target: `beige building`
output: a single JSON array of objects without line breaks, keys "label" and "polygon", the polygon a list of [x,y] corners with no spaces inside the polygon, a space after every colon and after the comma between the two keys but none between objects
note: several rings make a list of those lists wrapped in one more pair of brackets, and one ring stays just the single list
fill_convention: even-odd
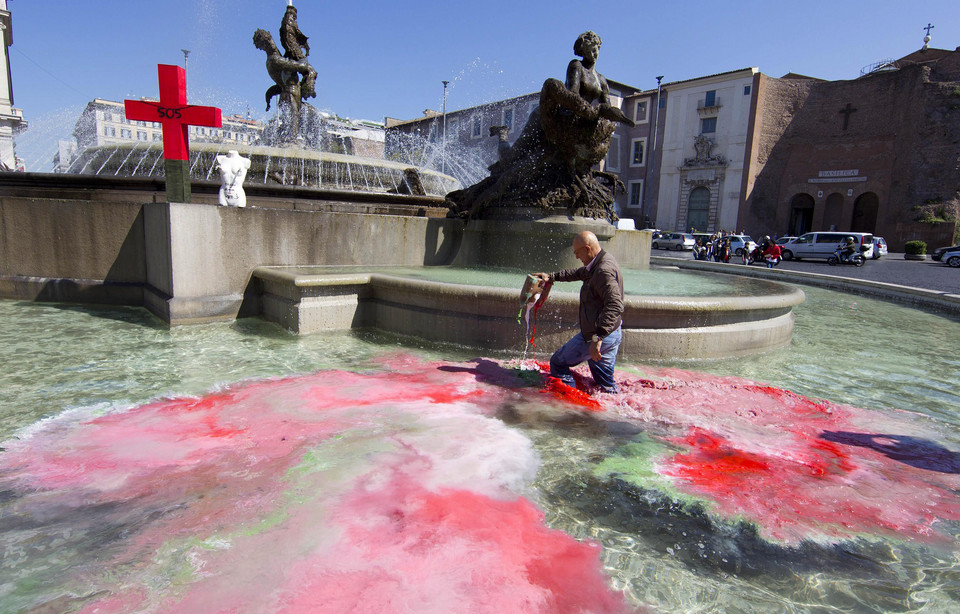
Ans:
[{"label": "beige building", "polygon": [[27,122],[23,120],[22,110],[13,107],[14,102],[12,80],[8,49],[13,43],[13,36],[11,16],[6,0],[0,0],[0,31],[2,31],[3,43],[0,47],[2,51],[4,69],[0,78],[0,169],[9,170],[24,170],[14,151],[14,136],[27,128]]},{"label": "beige building", "polygon": [[659,193],[652,217],[657,227],[668,230],[688,231],[693,227],[698,231],[737,230],[747,139],[751,121],[751,103],[755,94],[753,83],[757,68],[747,68],[728,72],[665,84],[663,88],[669,97],[663,131],[659,178]]},{"label": "beige building", "polygon": [[[137,120],[128,120],[124,114],[124,103],[99,99],[89,102],[77,123],[73,133],[80,148],[121,143],[138,142],[162,142],[162,131],[160,122]],[[212,142],[241,145],[250,145],[259,141],[263,128],[261,122],[237,115],[223,116],[223,126],[219,128],[196,126],[188,126],[190,142]]]}]

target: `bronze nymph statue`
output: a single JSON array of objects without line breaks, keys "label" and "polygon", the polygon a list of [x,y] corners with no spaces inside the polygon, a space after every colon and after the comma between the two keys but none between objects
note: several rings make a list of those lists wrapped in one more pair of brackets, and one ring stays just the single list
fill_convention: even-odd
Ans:
[{"label": "bronze nymph statue", "polygon": [[595,68],[602,40],[593,31],[580,34],[574,45],[574,52],[582,58],[568,63],[565,83],[555,79],[546,79],[540,94],[540,105],[532,114],[513,147],[501,142],[500,160],[490,167],[491,175],[473,186],[447,195],[452,215],[461,217],[494,218],[516,216],[533,218],[557,213],[615,220],[616,216],[611,206],[616,189],[623,189],[623,183],[614,175],[592,169],[606,156],[617,121],[632,126],[633,122],[611,103],[607,81]]}]

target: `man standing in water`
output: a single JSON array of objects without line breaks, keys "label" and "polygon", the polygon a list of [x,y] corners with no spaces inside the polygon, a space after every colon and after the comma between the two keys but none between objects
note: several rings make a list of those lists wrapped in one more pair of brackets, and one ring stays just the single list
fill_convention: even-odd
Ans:
[{"label": "man standing in water", "polygon": [[613,393],[617,391],[613,376],[617,353],[622,339],[621,322],[624,308],[623,293],[623,277],[618,264],[612,255],[602,249],[595,234],[584,230],[573,239],[574,256],[583,263],[584,267],[563,270],[552,274],[540,273],[535,274],[546,282],[583,281],[580,293],[579,316],[580,332],[552,355],[550,362],[550,374],[571,386],[575,383],[570,368],[586,360],[596,383],[605,392]]}]

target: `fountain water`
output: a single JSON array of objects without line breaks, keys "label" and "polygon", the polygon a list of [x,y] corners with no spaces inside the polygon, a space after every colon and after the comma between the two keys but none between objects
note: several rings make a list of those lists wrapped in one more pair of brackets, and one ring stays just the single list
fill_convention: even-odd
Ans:
[{"label": "fountain water", "polygon": [[[195,181],[211,181],[216,178],[215,167],[216,156],[234,148],[253,162],[246,181],[253,184],[286,185],[326,189],[380,193],[410,193],[405,175],[412,167],[409,163],[315,150],[291,150],[286,148],[255,145],[244,147],[228,142],[218,143],[195,143],[191,145],[190,160],[190,176]],[[131,143],[85,148],[67,169],[67,173],[127,177],[163,177],[162,147],[158,145]],[[460,185],[455,178],[428,168],[417,168],[425,193],[432,196],[442,196]]]},{"label": "fountain water", "polygon": [[[858,611],[950,611],[957,606],[951,579],[957,572],[960,400],[953,385],[960,373],[948,350],[960,342],[960,322],[886,303],[810,287],[791,347],[752,357],[677,367],[624,365],[622,396],[600,396],[590,408],[525,385],[510,365],[445,346],[397,347],[397,338],[371,333],[293,337],[257,319],[166,329],[140,309],[89,309],[0,301],[0,346],[23,357],[10,370],[8,393],[0,403],[2,422],[0,549],[5,578],[0,601],[13,610],[92,607],[144,611],[201,611],[211,599],[251,611],[392,611],[398,608],[618,612],[649,604],[661,611],[804,611],[841,606]],[[859,342],[863,329],[874,331],[868,348]]]}]

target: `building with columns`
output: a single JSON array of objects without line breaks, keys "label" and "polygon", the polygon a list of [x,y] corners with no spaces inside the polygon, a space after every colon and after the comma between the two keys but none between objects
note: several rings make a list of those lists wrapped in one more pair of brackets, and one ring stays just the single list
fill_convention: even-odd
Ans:
[{"label": "building with columns", "polygon": [[14,107],[13,88],[8,48],[13,44],[13,35],[11,15],[7,7],[7,0],[0,0],[0,32],[2,32],[3,43],[0,47],[2,55],[4,69],[0,78],[0,169],[9,170],[23,170],[22,165],[16,157],[14,149],[14,136],[27,128],[27,123],[23,118],[22,111]]}]

